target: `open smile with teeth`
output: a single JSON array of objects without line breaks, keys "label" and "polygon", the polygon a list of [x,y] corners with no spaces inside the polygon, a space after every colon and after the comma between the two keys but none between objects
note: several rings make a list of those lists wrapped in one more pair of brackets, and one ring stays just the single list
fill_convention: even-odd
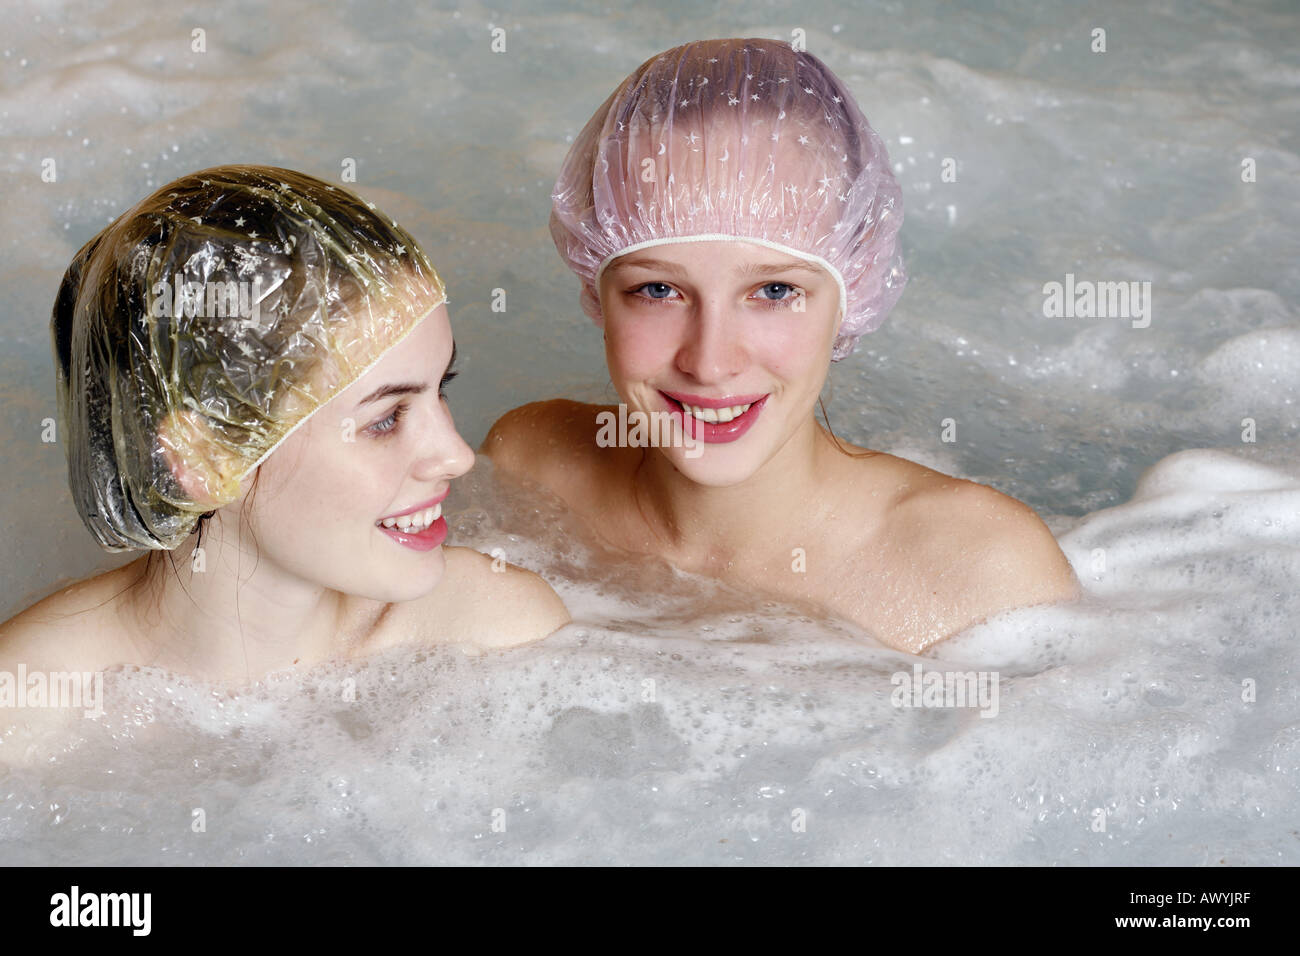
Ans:
[{"label": "open smile with teeth", "polygon": [[418,533],[428,527],[441,516],[441,503],[436,506],[397,517],[391,517],[383,519],[376,523],[383,527],[394,529],[407,533]]},{"label": "open smile with teeth", "polygon": [[727,423],[744,414],[754,403],[718,408],[704,408],[691,405],[682,402],[678,402],[684,410],[695,418],[708,423]]}]

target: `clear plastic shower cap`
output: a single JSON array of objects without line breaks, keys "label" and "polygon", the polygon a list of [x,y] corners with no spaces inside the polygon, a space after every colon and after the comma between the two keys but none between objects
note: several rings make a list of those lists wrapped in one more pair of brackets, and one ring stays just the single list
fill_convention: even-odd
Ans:
[{"label": "clear plastic shower cap", "polygon": [[860,335],[878,328],[902,292],[906,279],[896,244],[902,217],[901,192],[892,174],[885,146],[840,80],[818,58],[775,40],[725,39],[689,43],[650,58],[617,88],[585,126],[567,155],[554,190],[550,229],[558,251],[583,282],[582,307],[599,325],[602,319],[597,289],[602,271],[618,256],[656,244],[723,239],[751,241],[820,265],[837,280],[842,317],[831,358],[838,360],[851,353]]},{"label": "clear plastic shower cap", "polygon": [[221,166],[171,182],[121,216],[79,251],[61,283],[51,323],[61,426],[72,494],[85,525],[105,550],[174,549],[190,534],[201,516],[236,499],[242,480],[306,419],[361,376],[447,298],[442,281],[414,239],[390,219],[347,190],[290,170],[257,166]]}]

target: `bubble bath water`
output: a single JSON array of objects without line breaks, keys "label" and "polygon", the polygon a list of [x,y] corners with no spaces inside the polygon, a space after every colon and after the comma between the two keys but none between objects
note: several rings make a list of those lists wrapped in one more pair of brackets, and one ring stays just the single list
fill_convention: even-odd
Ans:
[{"label": "bubble bath water", "polygon": [[[1163,14],[1105,6],[1109,53],[1089,51],[1091,23],[1061,6],[1003,4],[976,17],[937,3],[910,6],[892,34],[870,28],[884,8],[847,12],[827,3],[678,17],[630,8],[612,20],[556,9],[506,14],[467,3],[441,10],[301,10],[294,4],[220,15],[37,3],[8,12],[0,73],[3,389],[6,618],[62,583],[120,563],[97,552],[69,503],[60,446],[39,439],[54,399],[47,321],[59,275],[81,243],[138,197],[182,173],[220,162],[269,162],[336,179],[351,158],[361,190],[417,236],[447,281],[464,374],[448,390],[462,432],[475,445],[498,414],[523,402],[559,395],[611,402],[599,342],[546,235],[547,193],[569,140],[617,81],[650,54],[696,36],[787,36],[794,25],[848,84],[887,143],[905,197],[904,251],[912,281],[890,320],[833,370],[826,401],[837,434],[1019,496],[1047,519],[1085,588],[1079,604],[1006,612],[918,658],[885,648],[854,629],[602,548],[548,499],[497,479],[486,459],[452,490],[449,539],[543,573],[570,606],[575,623],[535,646],[471,656],[456,648],[407,648],[231,692],[143,667],[103,675],[104,711],[33,739],[1,715],[0,757],[33,749],[41,758],[0,769],[0,849],[5,863],[826,863],[1293,864],[1300,862],[1300,634],[1300,490],[1297,131],[1284,110],[1300,79],[1290,14],[1189,3]],[[1045,285],[1150,281],[1147,324],[1129,315],[1047,315]],[[975,676],[975,707],[900,692],[929,673]],[[507,53],[490,52],[490,27],[506,30]],[[191,52],[193,28],[206,27],[206,53]],[[42,159],[56,159],[57,180],[41,180]]]}]

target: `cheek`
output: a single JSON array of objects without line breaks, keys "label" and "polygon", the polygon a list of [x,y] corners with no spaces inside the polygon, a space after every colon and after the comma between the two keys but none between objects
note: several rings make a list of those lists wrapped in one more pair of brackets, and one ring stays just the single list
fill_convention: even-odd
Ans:
[{"label": "cheek", "polygon": [[611,372],[617,372],[626,378],[636,378],[659,370],[676,355],[681,346],[685,323],[665,314],[657,317],[636,316],[627,310],[616,308],[613,313],[606,312],[606,356]]},{"label": "cheek", "polygon": [[[308,540],[337,525],[333,523],[364,509],[364,503],[373,491],[373,484],[359,473],[355,445],[344,442],[342,428],[322,428],[323,423],[313,422],[311,435],[296,433],[266,462],[256,501],[259,521],[265,530],[281,540]],[[354,442],[359,443],[366,439],[358,435]]]},{"label": "cheek", "polygon": [[309,528],[319,526],[323,505],[312,464],[303,458],[294,469],[282,467],[275,469],[273,474],[264,476],[255,501],[256,529],[259,540],[269,543],[273,541],[290,542],[302,539]]},{"label": "cheek", "polygon": [[798,381],[824,375],[829,367],[830,350],[834,337],[831,317],[805,313],[786,317],[776,322],[755,324],[748,341],[751,356],[774,374],[788,381]]},{"label": "cheek", "polygon": [[819,392],[827,366],[827,360],[822,358],[810,346],[798,351],[793,347],[765,354],[762,360],[763,367],[773,376],[786,384],[786,388],[798,391]]}]

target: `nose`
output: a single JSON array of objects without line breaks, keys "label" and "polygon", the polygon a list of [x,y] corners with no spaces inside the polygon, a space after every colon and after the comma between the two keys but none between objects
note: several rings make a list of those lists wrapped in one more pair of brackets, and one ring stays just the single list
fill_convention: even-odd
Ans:
[{"label": "nose", "polygon": [[420,456],[415,467],[415,477],[429,481],[440,481],[449,480],[462,476],[472,468],[475,460],[475,454],[456,429],[450,410],[445,400],[439,400],[428,427],[421,436]]},{"label": "nose", "polygon": [[749,357],[742,340],[739,317],[724,298],[702,297],[694,309],[693,321],[686,326],[686,339],[678,350],[675,363],[679,371],[692,378],[703,383],[721,382],[733,377],[744,369]]}]

